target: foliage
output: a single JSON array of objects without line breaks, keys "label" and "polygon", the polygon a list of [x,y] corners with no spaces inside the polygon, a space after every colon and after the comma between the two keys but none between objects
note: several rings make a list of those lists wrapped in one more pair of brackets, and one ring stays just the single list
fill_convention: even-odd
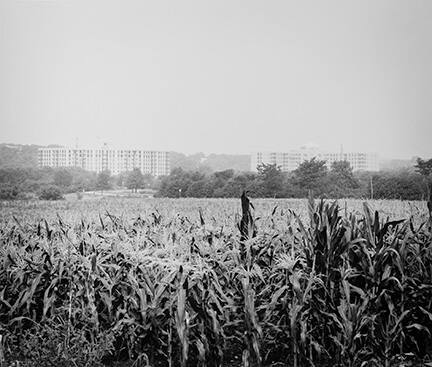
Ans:
[{"label": "foliage", "polygon": [[261,193],[263,197],[283,197],[284,185],[285,178],[282,172],[280,167],[270,164],[268,165],[262,164],[257,166],[258,174],[258,178],[262,186]]},{"label": "foliage", "polygon": [[37,323],[35,326],[23,331],[19,338],[19,357],[26,361],[25,367],[37,367],[49,361],[49,365],[63,366],[102,367],[102,359],[112,350],[114,337],[112,333],[95,333],[95,330],[89,329],[83,325],[82,328],[77,328],[72,324],[67,321],[67,313],[65,317],[57,316],[47,320],[43,325]]},{"label": "foliage", "polygon": [[53,185],[49,185],[41,189],[40,193],[39,194],[39,199],[44,200],[59,200],[63,199],[62,192],[58,187]]},{"label": "foliage", "polygon": [[432,174],[432,159],[426,160],[420,159],[422,158],[417,158],[417,159],[415,167],[417,172],[424,176],[431,176]]},{"label": "foliage", "polygon": [[34,145],[30,145],[8,144],[0,143],[0,169],[17,169],[15,168],[24,169],[33,168],[37,166],[38,156],[38,148],[41,146]]},{"label": "foliage", "polygon": [[112,188],[111,177],[111,175],[109,171],[101,171],[97,176],[96,185],[96,189],[99,190],[103,191],[104,190],[108,190]]},{"label": "foliage", "polygon": [[0,188],[0,200],[13,200],[17,198],[19,192],[16,186],[4,185],[3,184]]},{"label": "foliage", "polygon": [[172,213],[174,200],[149,203],[146,210],[130,210],[125,217],[87,205],[86,218],[76,219],[84,204],[77,203],[77,212],[64,211],[59,215],[53,203],[46,203],[46,210],[16,208],[20,215],[4,210],[0,216],[0,330],[5,337],[4,348],[8,360],[23,358],[35,365],[96,366],[104,360],[118,361],[122,360],[154,366],[224,366],[240,360],[243,366],[277,365],[339,367],[424,365],[432,359],[432,307],[432,234],[421,213],[407,220],[384,219],[365,203],[362,212],[342,210],[337,203],[309,200],[307,216],[276,206],[269,212],[259,212],[260,220],[247,197],[242,197],[243,214],[240,221],[226,201],[215,200],[218,210],[196,209],[196,203],[202,205],[210,201],[184,201],[184,212]]},{"label": "foliage", "polygon": [[376,174],[372,176],[373,187],[374,191],[374,197],[381,199],[396,199],[417,200],[424,197],[423,190],[423,183],[420,176],[415,173],[411,173],[404,171],[402,171],[397,174],[391,173],[385,173],[378,175]]},{"label": "foliage", "polygon": [[55,185],[59,187],[66,188],[71,186],[73,182],[73,177],[72,173],[68,170],[64,169],[58,169],[54,174],[54,185]]},{"label": "foliage", "polygon": [[307,160],[301,163],[298,168],[294,172],[294,179],[296,184],[302,191],[304,197],[307,197],[309,192],[312,191],[316,195],[320,195],[324,193],[325,184],[327,172],[327,169],[325,161],[318,160],[314,158],[310,159],[312,160]]},{"label": "foliage", "polygon": [[95,190],[96,182],[96,178],[97,176],[95,172],[86,171],[80,168],[69,168],[68,170],[73,177],[73,181],[72,186],[67,187],[65,190],[67,192],[86,191],[90,191]]},{"label": "foliage", "polygon": [[139,168],[135,168],[130,172],[128,174],[126,180],[126,184],[127,188],[133,190],[131,191],[137,192],[138,189],[142,189],[143,188],[145,183],[144,178],[144,176]]},{"label": "foliage", "polygon": [[[353,172],[346,162],[335,162],[329,170],[319,160],[306,161],[295,171],[288,173],[281,172],[275,165],[262,165],[258,173],[236,171],[231,169],[212,173],[203,169],[189,171],[178,168],[165,177],[154,178],[148,174],[143,175],[143,184],[139,174],[133,190],[143,187],[155,189],[159,197],[215,197],[219,198],[238,197],[245,189],[252,197],[295,198],[305,198],[311,189],[315,195],[332,198],[371,198],[371,187],[374,191],[374,197],[385,199],[419,200],[428,198],[432,192],[429,187],[432,183],[432,178],[407,170],[375,172]],[[64,194],[97,190],[108,190],[118,187],[124,187],[130,174],[126,171],[115,178],[105,172],[98,174],[77,168],[45,168],[18,168],[0,169],[0,200],[9,200],[25,198],[37,195],[45,187],[52,185],[59,186]]]},{"label": "foliage", "polygon": [[333,198],[338,198],[351,197],[355,195],[355,189],[359,188],[359,183],[355,177],[352,169],[348,161],[335,161],[332,165],[330,170],[328,174],[328,195]]},{"label": "foliage", "polygon": [[424,188],[423,192],[424,194],[423,196],[431,202],[432,202],[432,159],[426,160],[424,160],[420,158],[418,158],[415,167],[416,171],[421,174],[424,178],[424,182],[423,184]]},{"label": "foliage", "polygon": [[310,190],[316,195],[334,198],[371,198],[371,180],[374,188],[374,197],[385,199],[419,200],[426,197],[422,188],[424,184],[421,175],[405,170],[390,172],[353,172],[347,161],[334,162],[329,171],[323,161],[312,159],[302,163],[297,170],[289,173],[283,173],[276,165],[266,164],[258,166],[258,173],[243,173],[232,170],[221,171],[210,174],[197,171],[186,171],[182,169],[174,169],[169,176],[163,177],[158,188],[158,196],[165,197],[237,197],[245,190],[253,197],[272,197],[276,198],[291,197],[303,198],[308,196]]},{"label": "foliage", "polygon": [[17,197],[25,196],[26,193],[38,193],[47,186],[52,185],[58,186],[65,193],[87,190],[95,190],[96,174],[92,172],[88,172],[78,168],[51,168],[45,167],[43,168],[20,168],[0,169],[0,189],[8,189],[12,187],[18,193]]}]

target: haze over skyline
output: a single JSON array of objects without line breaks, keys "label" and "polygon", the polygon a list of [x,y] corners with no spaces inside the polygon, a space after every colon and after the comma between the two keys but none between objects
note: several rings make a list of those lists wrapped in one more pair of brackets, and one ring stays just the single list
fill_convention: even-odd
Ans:
[{"label": "haze over skyline", "polygon": [[413,156],[432,157],[432,0],[307,1],[157,1],[22,1],[0,0],[0,142],[44,145],[55,144],[74,146],[78,137],[80,145],[101,145],[106,142],[114,146],[126,146],[191,153],[249,153],[253,151],[287,151],[312,141],[325,150],[338,151],[342,143],[345,151],[371,151],[387,157],[408,158]]}]

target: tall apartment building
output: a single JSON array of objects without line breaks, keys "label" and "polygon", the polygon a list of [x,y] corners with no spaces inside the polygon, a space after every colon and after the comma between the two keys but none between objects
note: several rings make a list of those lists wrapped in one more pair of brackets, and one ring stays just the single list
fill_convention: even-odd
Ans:
[{"label": "tall apartment building", "polygon": [[112,174],[117,174],[138,168],[144,173],[149,173],[155,176],[161,176],[170,174],[170,165],[169,152],[152,151],[124,149],[110,149],[106,147],[98,149],[84,149],[60,147],[54,148],[40,148],[38,152],[38,164],[42,167],[79,167],[89,171],[101,172],[108,169]]},{"label": "tall apartment building", "polygon": [[327,166],[330,168],[332,163],[336,161],[348,161],[354,171],[364,170],[365,171],[379,171],[379,165],[378,156],[376,153],[354,152],[345,153],[343,152],[335,153],[321,152],[315,147],[303,147],[297,150],[293,150],[286,152],[256,152],[251,155],[251,171],[257,171],[258,164],[275,164],[281,167],[282,172],[287,172],[295,170],[304,161],[316,157],[317,159],[326,161]]}]

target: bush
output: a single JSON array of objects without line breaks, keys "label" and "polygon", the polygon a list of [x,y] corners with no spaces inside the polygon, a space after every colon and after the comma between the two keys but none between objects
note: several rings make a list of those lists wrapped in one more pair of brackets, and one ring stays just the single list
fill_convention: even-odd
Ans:
[{"label": "bush", "polygon": [[0,200],[12,200],[16,199],[19,193],[18,189],[14,186],[2,186],[0,189]]},{"label": "bush", "polygon": [[32,200],[37,199],[37,195],[35,193],[29,192],[22,192],[20,191],[16,197],[16,200]]},{"label": "bush", "polygon": [[54,186],[47,186],[40,191],[39,195],[39,199],[44,200],[59,200],[63,199],[62,193],[60,189],[58,187]]}]

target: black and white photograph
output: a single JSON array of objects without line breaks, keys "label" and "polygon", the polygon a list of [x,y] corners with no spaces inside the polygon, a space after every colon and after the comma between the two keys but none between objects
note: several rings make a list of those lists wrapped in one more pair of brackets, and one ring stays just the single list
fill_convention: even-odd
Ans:
[{"label": "black and white photograph", "polygon": [[432,367],[432,0],[0,0],[0,367]]}]

